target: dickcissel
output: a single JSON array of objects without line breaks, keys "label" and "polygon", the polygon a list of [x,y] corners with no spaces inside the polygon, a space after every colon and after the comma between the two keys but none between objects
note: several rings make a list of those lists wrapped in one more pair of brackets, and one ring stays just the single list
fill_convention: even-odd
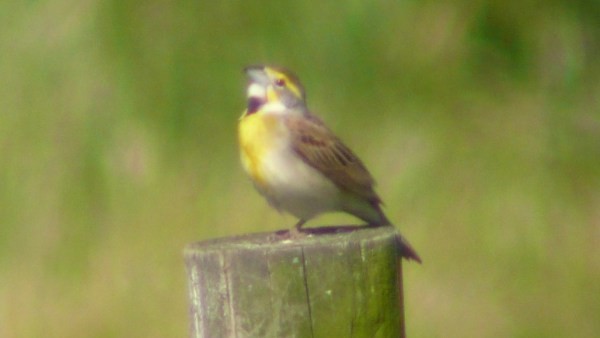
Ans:
[{"label": "dickcissel", "polygon": [[[247,88],[247,107],[239,122],[238,133],[243,167],[252,180],[257,190],[265,197],[272,206],[281,211],[286,211],[299,218],[295,231],[301,231],[301,226],[308,220],[321,213],[335,211],[342,211],[353,215],[373,226],[392,225],[380,207],[382,202],[374,189],[374,180],[360,159],[317,117],[308,110],[305,98],[305,91],[297,76],[285,69],[271,66],[251,66],[244,69],[250,81]],[[420,261],[419,256],[406,240],[400,238],[404,246],[404,257]]]}]

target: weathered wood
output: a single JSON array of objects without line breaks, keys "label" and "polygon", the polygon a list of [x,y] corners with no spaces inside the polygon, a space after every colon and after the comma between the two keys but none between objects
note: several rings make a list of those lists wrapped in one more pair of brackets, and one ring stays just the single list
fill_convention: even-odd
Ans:
[{"label": "weathered wood", "polygon": [[189,280],[191,331],[192,337],[361,337],[404,337],[401,261],[398,254],[397,233],[393,227],[359,228],[338,227],[314,230],[314,234],[288,240],[283,234],[256,234],[205,241],[188,245],[184,251]]}]

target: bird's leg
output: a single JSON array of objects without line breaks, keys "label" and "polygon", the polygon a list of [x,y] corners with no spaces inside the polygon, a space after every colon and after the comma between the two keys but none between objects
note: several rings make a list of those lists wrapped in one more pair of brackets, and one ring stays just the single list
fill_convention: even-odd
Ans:
[{"label": "bird's leg", "polygon": [[295,238],[302,237],[302,225],[307,221],[303,219],[300,219],[289,232],[291,238]]},{"label": "bird's leg", "polygon": [[297,231],[300,232],[302,227],[306,222],[307,221],[303,219],[299,219],[299,221],[294,225],[296,226],[294,226]]}]

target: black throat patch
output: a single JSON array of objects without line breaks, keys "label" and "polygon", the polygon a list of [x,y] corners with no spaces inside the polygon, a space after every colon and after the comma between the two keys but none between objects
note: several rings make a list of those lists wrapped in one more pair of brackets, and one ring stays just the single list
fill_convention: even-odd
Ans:
[{"label": "black throat patch", "polygon": [[260,108],[265,102],[263,99],[255,97],[250,97],[249,99],[248,97],[247,110],[247,114],[249,115],[257,112]]}]

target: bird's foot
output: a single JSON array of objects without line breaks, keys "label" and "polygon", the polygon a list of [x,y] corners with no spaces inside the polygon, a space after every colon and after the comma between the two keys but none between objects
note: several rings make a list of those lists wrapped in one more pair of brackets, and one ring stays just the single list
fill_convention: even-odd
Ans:
[{"label": "bird's foot", "polygon": [[302,225],[307,221],[300,219],[291,229],[287,230],[280,230],[275,232],[275,239],[280,240],[289,240],[301,238],[305,237],[308,233],[302,229]]},{"label": "bird's foot", "polygon": [[295,239],[305,237],[307,232],[303,231],[302,227],[306,222],[306,220],[300,219],[294,226],[294,227],[289,230],[288,233],[291,239]]}]

